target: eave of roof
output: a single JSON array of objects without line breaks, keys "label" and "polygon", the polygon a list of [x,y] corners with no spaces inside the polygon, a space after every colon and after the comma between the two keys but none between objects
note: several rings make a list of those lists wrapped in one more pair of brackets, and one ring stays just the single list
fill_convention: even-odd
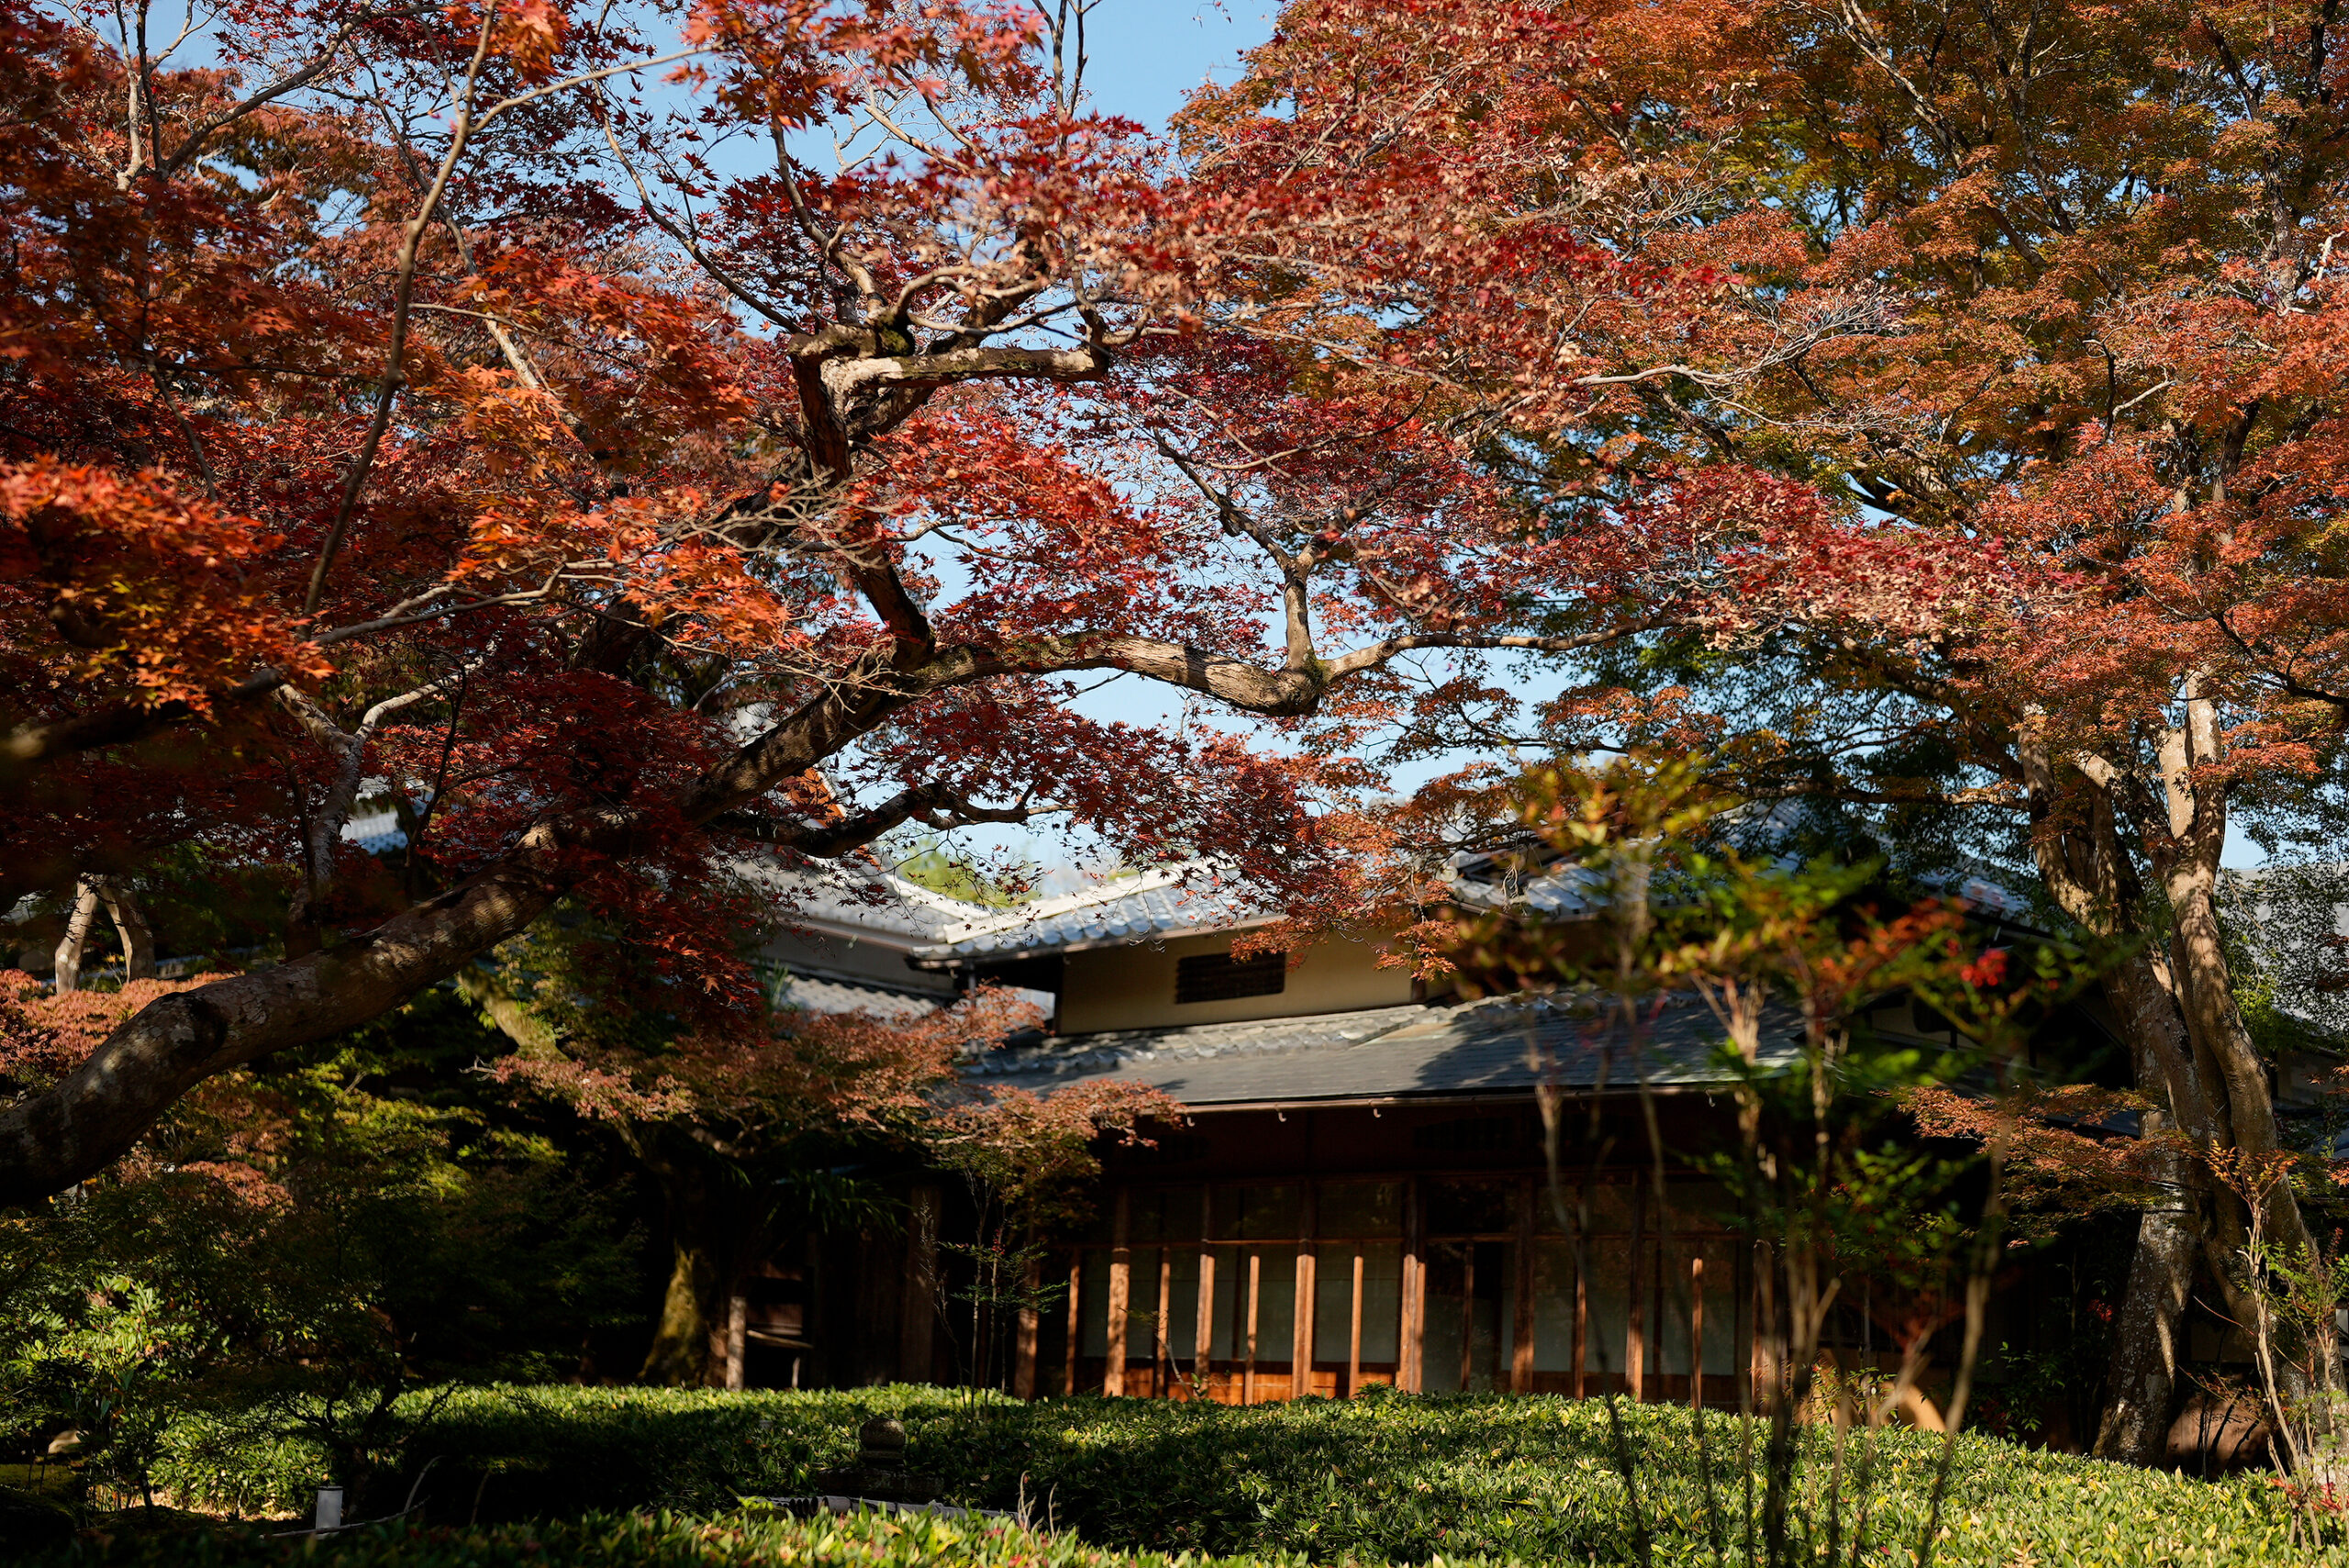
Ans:
[{"label": "eave of roof", "polygon": [[772,999],[776,1006],[820,1015],[862,1013],[894,1021],[907,1020],[935,1011],[951,998],[880,985],[862,977],[852,978],[800,971],[781,975],[774,986]]},{"label": "eave of roof", "polygon": [[[1637,1050],[1620,1030],[1575,1006],[1535,998],[1505,998],[1466,1005],[1416,1004],[1344,1013],[1116,1031],[1050,1039],[986,1053],[965,1065],[966,1082],[1048,1090],[1087,1080],[1108,1079],[1152,1085],[1201,1110],[1281,1104],[1385,1103],[1530,1092],[1543,1082],[1588,1094],[1648,1087],[1678,1090],[1726,1087],[1735,1077],[1717,1053],[1721,1033],[1709,1010],[1692,997],[1671,1004],[1642,1029]],[[1764,1061],[1776,1066],[1792,1059],[1796,1047],[1792,1016],[1776,1016],[1765,1030]]]},{"label": "eave of roof", "polygon": [[1223,873],[1206,862],[1193,862],[1162,868],[1130,878],[945,928],[932,943],[913,950],[907,960],[918,968],[941,969],[1244,929],[1270,923],[1278,914],[1256,903]]}]

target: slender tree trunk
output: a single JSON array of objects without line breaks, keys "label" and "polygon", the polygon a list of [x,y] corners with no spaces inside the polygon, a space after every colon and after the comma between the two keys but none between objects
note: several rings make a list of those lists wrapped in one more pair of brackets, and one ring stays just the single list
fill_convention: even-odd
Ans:
[{"label": "slender tree trunk", "polygon": [[[2192,1033],[2216,1062],[2223,1100],[2217,1109],[2224,1119],[2224,1145],[2253,1154],[2273,1153],[2283,1146],[2266,1065],[2245,1027],[2233,994],[2232,971],[2223,950],[2216,905],[2216,863],[2175,871],[2165,879],[2176,914],[2176,947]],[[2288,1184],[2277,1184],[2266,1207],[2266,1235],[2273,1243],[2303,1261],[2314,1259],[2313,1242],[2295,1195]]]},{"label": "slender tree trunk", "polygon": [[80,989],[81,972],[87,940],[100,901],[99,878],[86,873],[78,881],[66,930],[55,951],[53,983],[55,994],[63,995]]},{"label": "slender tree trunk", "polygon": [[[2198,1242],[2202,1262],[2231,1317],[2254,1321],[2259,1305],[2243,1276],[2242,1254],[2250,1236],[2248,1210],[2200,1158],[2200,1153],[2273,1151],[2282,1141],[2266,1075],[2237,1010],[2216,914],[2216,880],[2226,831],[2226,785],[2210,773],[2221,760],[2215,710],[2190,683],[2182,696],[2186,722],[2152,737],[2157,776],[2150,780],[2099,756],[2078,754],[2059,770],[2026,725],[2020,753],[2034,818],[2034,852],[2045,884],[2072,917],[2101,936],[2140,936],[2143,881],[2119,824],[2130,819],[2170,907],[2166,942],[2121,966],[2106,985],[2129,1037],[2139,1085],[2196,1153],[2182,1153],[2173,1171],[2185,1198],[2176,1229]],[[2177,1328],[2165,1305],[2176,1299],[2175,1256],[2145,1258],[2141,1310],[2123,1315],[2115,1352],[2115,1397],[2130,1397],[2134,1408],[2108,1414],[2099,1434],[2131,1432],[2146,1441],[2165,1355],[2174,1359]],[[2288,1255],[2312,1256],[2310,1240],[2292,1192],[2279,1184],[2262,1215],[2267,1238]],[[2170,1250],[2186,1238],[2158,1225],[2139,1239]],[[2296,1396],[2306,1381],[2288,1366],[2278,1371]]]},{"label": "slender tree trunk", "polygon": [[135,891],[127,880],[110,878],[101,885],[101,896],[123,946],[127,981],[156,978],[156,959],[152,930],[139,904]]},{"label": "slender tree trunk", "polygon": [[[2282,1149],[2282,1137],[2267,1073],[2240,1014],[2218,911],[2217,888],[2230,808],[2227,783],[2217,772],[2226,760],[2217,708],[2190,678],[2182,690],[2183,722],[2160,732],[2157,744],[2158,794],[2146,790],[2139,811],[2140,830],[2169,907],[2172,986],[2187,1022],[2204,1104],[2196,1109],[2208,1132],[2174,1103],[2181,1125],[2205,1148],[2264,1157]],[[2236,1282],[2251,1227],[2240,1195],[2214,1188],[2213,1228],[2205,1243],[2213,1272],[2231,1304],[2251,1305]],[[2307,1265],[2318,1253],[2289,1182],[2269,1187],[2261,1216],[2266,1239],[2285,1256]]]},{"label": "slender tree trunk", "polygon": [[[2197,1199],[2186,1211],[2199,1217],[2202,1261],[2230,1316],[2242,1324],[2265,1320],[2264,1283],[2247,1277],[2245,1259],[2254,1219],[2244,1196],[2221,1179],[2228,1155],[2268,1156],[2281,1150],[2281,1129],[2266,1069],[2241,1018],[2219,917],[2216,892],[2230,805],[2222,774],[2223,743],[2214,706],[2189,679],[2181,691],[2182,721],[2152,734],[2153,777],[2132,773],[2100,757],[2082,760],[2108,798],[2129,801],[2143,848],[2167,904],[2165,963],[2145,955],[2131,969],[2156,977],[2159,986],[2140,986],[2138,1018],[2163,1015],[2161,1027],[2134,1029],[2165,1077],[2165,1099],[2176,1129],[2198,1153],[2181,1159],[2181,1177]],[[2314,1243],[2289,1183],[2278,1182],[2259,1196],[2258,1228],[2278,1254],[2303,1263],[2316,1260]],[[2308,1345],[2288,1345],[2277,1378],[2288,1406],[2306,1395],[2310,1374],[2329,1387],[2334,1368],[2306,1364]],[[2134,869],[2117,846],[2113,856],[2135,887]],[[2165,1016],[2172,1011],[2182,1028],[2184,1050]],[[2160,1007],[2146,998],[2157,989],[2168,1005]]]}]

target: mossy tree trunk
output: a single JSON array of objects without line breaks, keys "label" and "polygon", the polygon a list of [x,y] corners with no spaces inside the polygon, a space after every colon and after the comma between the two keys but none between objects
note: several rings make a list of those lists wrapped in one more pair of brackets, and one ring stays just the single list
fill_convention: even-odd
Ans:
[{"label": "mossy tree trunk", "polygon": [[635,1140],[640,1159],[662,1192],[671,1268],[653,1336],[639,1376],[640,1382],[675,1386],[715,1385],[722,1383],[723,1298],[734,1273],[736,1247],[726,1212],[734,1207],[721,1202],[717,1189],[723,1184],[710,1168],[709,1157],[695,1150],[662,1146],[668,1140],[656,1132]]}]

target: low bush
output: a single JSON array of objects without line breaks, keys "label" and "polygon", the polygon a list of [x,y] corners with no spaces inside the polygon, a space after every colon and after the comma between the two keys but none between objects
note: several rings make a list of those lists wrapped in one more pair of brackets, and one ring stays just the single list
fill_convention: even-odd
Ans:
[{"label": "low bush", "polygon": [[[1632,1560],[1632,1522],[1598,1403],[1496,1396],[1387,1396],[1235,1407],[1092,1398],[1022,1403],[918,1387],[794,1393],[528,1388],[455,1390],[409,1435],[407,1474],[367,1512],[397,1510],[422,1466],[421,1510],[435,1522],[554,1519],[623,1508],[718,1515],[745,1495],[807,1491],[816,1470],[852,1459],[859,1423],[885,1412],[907,1423],[910,1467],[940,1477],[951,1500],[1016,1510],[1102,1548],[1231,1556],[1292,1552],[1320,1562],[1418,1562],[1468,1558],[1532,1562]],[[2277,1488],[2264,1476],[2208,1483],[2043,1452],[1971,1434],[1960,1440],[1935,1560],[1941,1563],[2217,1564],[2325,1561],[2295,1542]],[[1690,1417],[1684,1408],[1624,1407],[1658,1562],[1711,1562]],[[291,1443],[240,1448],[176,1430],[166,1463],[182,1501],[268,1495],[291,1510],[323,1474],[323,1455]],[[1868,1560],[1907,1562],[1925,1522],[1940,1439],[1906,1430],[1883,1434]],[[1716,1476],[1737,1474],[1735,1420],[1716,1415],[1707,1423]]]},{"label": "low bush", "polygon": [[[472,1527],[382,1527],[314,1540],[241,1530],[195,1535],[92,1537],[27,1564],[26,1568],[1172,1568],[1165,1556],[1119,1554],[1001,1525],[976,1527],[926,1518],[890,1519],[867,1514],[814,1521],[774,1519],[711,1521],[668,1515],[593,1516],[572,1521]],[[1275,1556],[1257,1559],[1248,1568],[1308,1568],[1300,1559]],[[1211,1559],[1185,1558],[1186,1568],[1219,1568]]]}]

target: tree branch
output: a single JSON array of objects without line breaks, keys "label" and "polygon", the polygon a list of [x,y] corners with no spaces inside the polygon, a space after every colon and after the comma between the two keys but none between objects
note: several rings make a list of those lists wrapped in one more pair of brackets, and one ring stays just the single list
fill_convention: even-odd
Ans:
[{"label": "tree branch", "polygon": [[737,812],[725,814],[705,824],[708,831],[792,849],[813,858],[831,859],[865,846],[910,820],[938,830],[983,823],[1019,824],[1030,820],[1040,809],[1023,801],[1008,807],[977,806],[947,784],[934,782],[908,787],[873,807],[828,824],[804,825]]}]

